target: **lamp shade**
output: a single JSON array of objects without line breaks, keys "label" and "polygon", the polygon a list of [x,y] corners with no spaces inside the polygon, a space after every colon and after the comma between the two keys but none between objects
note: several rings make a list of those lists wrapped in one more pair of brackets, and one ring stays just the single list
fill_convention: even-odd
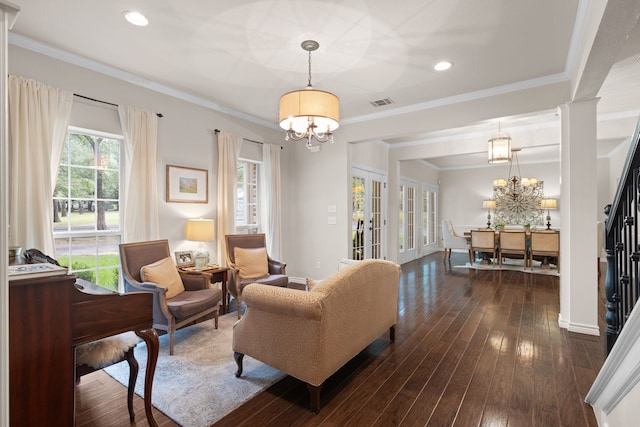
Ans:
[{"label": "lamp shade", "polygon": [[555,199],[542,199],[540,203],[540,207],[543,209],[557,209],[557,200]]},{"label": "lamp shade", "polygon": [[488,163],[506,163],[510,161],[511,157],[511,137],[507,134],[501,132],[497,132],[488,142]]},{"label": "lamp shade", "polygon": [[186,238],[187,240],[203,242],[206,241],[210,241],[214,239],[214,223],[213,219],[189,219],[186,228]]},{"label": "lamp shade", "polygon": [[495,209],[496,207],[496,201],[494,200],[484,200],[483,202],[483,206],[481,206],[485,209]]},{"label": "lamp shade", "polygon": [[280,127],[286,130],[292,129],[298,133],[306,133],[310,123],[314,123],[319,133],[331,132],[339,127],[339,98],[331,93],[310,88],[305,89],[286,93],[280,97],[279,122]]}]

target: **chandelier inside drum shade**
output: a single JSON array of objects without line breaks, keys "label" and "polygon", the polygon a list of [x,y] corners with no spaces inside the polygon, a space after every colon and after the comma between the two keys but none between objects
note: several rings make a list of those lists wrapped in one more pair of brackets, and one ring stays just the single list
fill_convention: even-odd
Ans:
[{"label": "chandelier inside drum shade", "polygon": [[493,135],[491,139],[488,140],[488,162],[493,164],[506,163],[511,160],[511,138],[508,134],[501,132],[499,123],[499,129],[497,133]]},{"label": "chandelier inside drum shade", "polygon": [[308,84],[305,89],[289,92],[281,96],[279,108],[279,126],[287,131],[285,139],[297,141],[305,139],[307,148],[311,148],[313,139],[321,143],[329,141],[333,143],[333,131],[339,127],[339,98],[330,92],[313,89],[311,82],[311,52],[318,49],[319,45],[315,40],[306,40],[300,45],[308,54]]}]

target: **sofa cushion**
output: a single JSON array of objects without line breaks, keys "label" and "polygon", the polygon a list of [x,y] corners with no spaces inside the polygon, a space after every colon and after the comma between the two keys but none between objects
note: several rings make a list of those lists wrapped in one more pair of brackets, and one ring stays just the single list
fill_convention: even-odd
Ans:
[{"label": "sofa cushion", "polygon": [[151,264],[142,267],[140,273],[141,279],[146,282],[151,282],[167,289],[166,297],[169,299],[181,294],[185,289],[178,271],[171,258],[167,256],[166,258]]},{"label": "sofa cushion", "polygon": [[168,308],[177,320],[185,318],[202,312],[209,308],[214,308],[221,301],[222,295],[222,290],[210,288],[200,290],[184,292],[167,301]]},{"label": "sofa cushion", "polygon": [[234,256],[235,262],[239,269],[239,275],[240,279],[247,279],[260,278],[268,275],[268,260],[266,248],[244,248],[236,247],[234,250]]}]

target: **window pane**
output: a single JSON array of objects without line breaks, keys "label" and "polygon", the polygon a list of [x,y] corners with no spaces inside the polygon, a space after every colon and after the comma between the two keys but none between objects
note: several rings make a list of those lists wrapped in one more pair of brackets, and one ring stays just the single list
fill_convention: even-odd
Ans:
[{"label": "window pane", "polygon": [[98,190],[97,198],[102,199],[110,199],[117,200],[119,197],[119,171],[97,170],[97,182],[96,186]]},{"label": "window pane", "polygon": [[95,190],[96,185],[95,180],[95,169],[72,167],[70,169],[70,197],[75,198],[92,198],[96,195]]},{"label": "window pane", "polygon": [[118,290],[119,274],[119,260],[118,245],[121,240],[119,199],[121,140],[88,133],[70,131],[67,135],[55,188],[53,201],[54,213],[53,229],[55,238],[56,249],[55,256],[62,265],[69,266],[70,272],[81,278],[113,290]]},{"label": "window pane", "polygon": [[69,160],[71,165],[82,166],[90,166],[94,159],[94,141],[90,136],[76,133],[68,133],[69,151]]},{"label": "window pane", "polygon": [[246,227],[251,226],[252,229],[257,229],[259,218],[259,211],[258,207],[259,197],[259,184],[258,180],[259,172],[259,164],[243,161],[238,161],[237,166],[236,208],[236,227]]}]

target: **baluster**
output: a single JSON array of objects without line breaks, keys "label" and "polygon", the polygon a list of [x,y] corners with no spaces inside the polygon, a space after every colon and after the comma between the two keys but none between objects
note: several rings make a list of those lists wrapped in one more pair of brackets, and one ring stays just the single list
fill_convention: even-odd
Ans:
[{"label": "baluster", "polygon": [[[607,261],[607,268],[605,280],[606,310],[607,309],[605,320],[607,325],[606,330],[606,355],[610,352],[617,337],[619,328],[617,300],[618,296],[616,292],[616,286],[617,268],[616,257],[617,251],[615,248],[616,243],[614,238],[615,234],[615,218],[609,216],[611,207],[610,204],[605,207],[604,212],[607,217],[605,220],[605,250]],[[612,231],[609,233],[610,223],[612,226]]]}]

